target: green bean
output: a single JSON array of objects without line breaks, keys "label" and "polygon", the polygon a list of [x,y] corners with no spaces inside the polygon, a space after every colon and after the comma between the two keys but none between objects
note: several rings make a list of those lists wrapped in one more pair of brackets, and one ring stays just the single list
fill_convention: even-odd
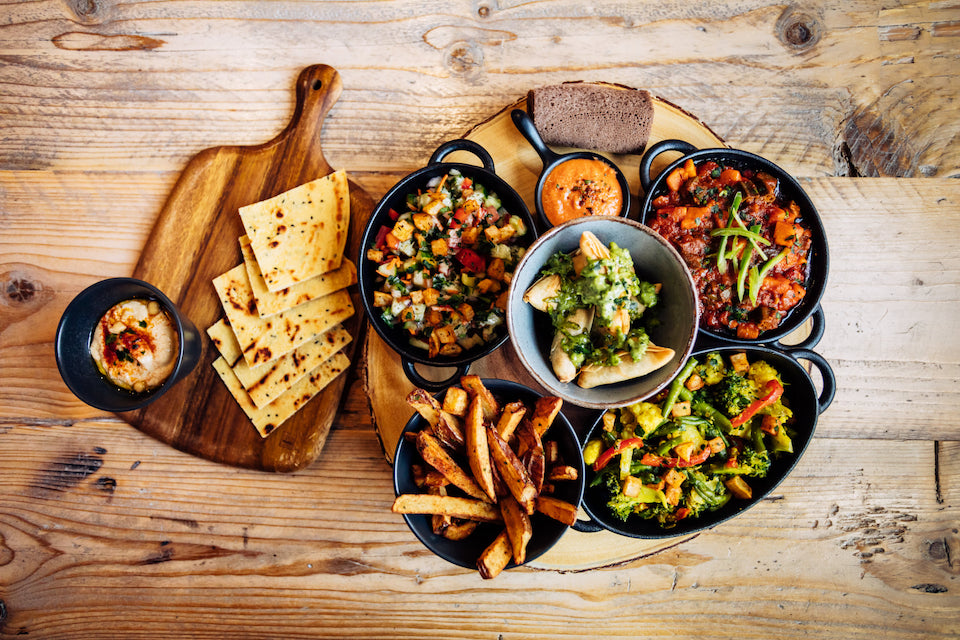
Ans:
[{"label": "green bean", "polygon": [[677,376],[672,382],[666,399],[662,407],[662,413],[665,418],[669,417],[669,413],[676,401],[687,379],[692,374],[694,369],[698,363],[695,358],[690,358]]}]

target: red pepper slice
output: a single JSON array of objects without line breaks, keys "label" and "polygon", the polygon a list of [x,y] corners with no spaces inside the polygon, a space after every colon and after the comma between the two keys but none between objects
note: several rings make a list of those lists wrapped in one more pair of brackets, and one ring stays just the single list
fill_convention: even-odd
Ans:
[{"label": "red pepper slice", "polygon": [[384,225],[382,225],[379,230],[375,238],[374,244],[377,249],[382,249],[386,248],[386,244],[385,240],[387,233],[391,232],[391,228]]},{"label": "red pepper slice", "polygon": [[638,448],[643,446],[643,440],[640,438],[631,438],[619,441],[614,445],[605,451],[598,457],[593,466],[594,471],[600,471],[607,465],[614,456],[627,450]]},{"label": "red pepper slice", "polygon": [[663,465],[665,461],[664,457],[651,453],[645,453],[640,460],[640,464],[653,467],[658,467]]},{"label": "red pepper slice", "polygon": [[471,249],[465,247],[460,249],[456,255],[459,262],[469,271],[477,273],[485,271],[486,266],[484,258]]},{"label": "red pepper slice", "polygon": [[688,460],[678,459],[676,466],[679,468],[691,467],[703,463],[710,456],[710,449],[705,447],[698,454],[691,456]]},{"label": "red pepper slice", "polygon": [[682,507],[676,511],[676,520],[681,520],[689,516],[690,512],[690,508]]},{"label": "red pepper slice", "polygon": [[776,402],[781,396],[783,392],[783,386],[777,379],[770,379],[765,386],[766,394],[759,399],[753,402],[736,417],[731,420],[731,426],[736,427],[740,426],[749,420],[760,410]]}]

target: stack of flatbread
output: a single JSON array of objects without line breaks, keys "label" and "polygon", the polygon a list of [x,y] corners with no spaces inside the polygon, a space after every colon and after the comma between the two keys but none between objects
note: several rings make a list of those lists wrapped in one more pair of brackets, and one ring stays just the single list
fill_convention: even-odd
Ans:
[{"label": "stack of flatbread", "polygon": [[345,172],[339,171],[263,201],[240,208],[239,212],[246,234],[238,239],[244,262],[212,280],[226,316],[206,330],[221,355],[212,365],[262,437],[266,437],[338,376],[350,363],[342,348],[353,338],[340,324],[355,312],[346,288],[356,282],[356,265],[343,257],[349,225],[349,191]]}]

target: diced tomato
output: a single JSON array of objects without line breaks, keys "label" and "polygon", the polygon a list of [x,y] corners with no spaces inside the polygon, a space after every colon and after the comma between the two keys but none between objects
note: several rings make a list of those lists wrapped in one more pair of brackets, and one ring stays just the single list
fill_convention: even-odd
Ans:
[{"label": "diced tomato", "polygon": [[471,188],[473,183],[472,184],[472,179],[468,178],[464,178],[462,181],[461,185],[461,189],[464,189]]},{"label": "diced tomato", "polygon": [[375,240],[374,244],[377,248],[383,250],[386,246],[385,240],[387,233],[391,232],[391,227],[386,226],[382,225],[378,231]]},{"label": "diced tomato", "polygon": [[464,247],[459,249],[456,255],[457,260],[469,271],[478,273],[485,271],[486,266],[485,259],[480,255],[471,249]]},{"label": "diced tomato", "polygon": [[392,208],[388,209],[388,214],[392,221],[396,221],[399,217],[399,213]]}]

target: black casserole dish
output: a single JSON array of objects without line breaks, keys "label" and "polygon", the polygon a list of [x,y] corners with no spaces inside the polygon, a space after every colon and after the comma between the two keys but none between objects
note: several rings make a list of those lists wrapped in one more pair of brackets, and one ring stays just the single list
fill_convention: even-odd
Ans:
[{"label": "black casserole dish", "polygon": [[[735,149],[719,148],[699,150],[682,140],[665,140],[649,148],[640,162],[640,178],[645,194],[641,207],[641,221],[668,238],[683,256],[696,280],[701,310],[700,331],[707,336],[740,344],[775,343],[795,330],[811,317],[822,325],[823,319],[820,302],[827,281],[829,262],[826,236],[815,205],[796,180],[777,165],[755,154]],[[649,174],[656,156],[669,151],[684,153],[655,177]]]},{"label": "black casserole dish", "polygon": [[[463,139],[446,142],[433,153],[427,166],[404,177],[380,200],[365,228],[357,258],[359,291],[371,324],[383,340],[400,355],[407,377],[417,386],[434,391],[442,389],[468,371],[470,363],[496,350],[506,341],[505,298],[513,268],[536,236],[533,221],[522,199],[511,186],[495,174],[493,159],[481,145]],[[426,379],[414,368],[417,363],[437,367],[456,367],[455,373],[442,383]],[[441,160],[454,151],[466,151],[481,159],[483,166]]]},{"label": "black casserole dish", "polygon": [[[452,540],[434,532],[431,515],[403,514],[404,520],[419,540],[435,554],[452,563],[466,568],[476,568],[478,558],[503,529],[503,523],[482,523],[466,539]],[[545,441],[556,441],[560,460],[577,470],[577,480],[554,481],[554,492],[550,495],[573,505],[579,505],[583,493],[584,475],[583,459],[576,433],[561,410],[543,437]],[[423,464],[414,441],[403,435],[418,432],[428,425],[421,415],[415,414],[406,425],[397,445],[393,467],[395,495],[423,493],[424,489],[417,486],[413,471],[413,464]],[[535,560],[553,546],[567,530],[569,526],[538,511],[531,515],[532,535],[526,548],[526,563]],[[516,382],[493,379],[482,379],[483,384],[501,404],[518,401],[523,402],[531,411],[541,394]],[[507,568],[516,566],[512,561]]]},{"label": "black casserole dish", "polygon": [[[687,476],[678,487],[679,493],[665,525],[657,521],[658,514],[652,509],[643,511],[647,518],[627,509],[625,500],[616,504],[625,508],[626,519],[617,516],[609,502],[614,495],[601,476],[605,472],[619,474],[620,455],[604,463],[602,454],[594,460],[592,455],[585,455],[587,474],[582,507],[591,518],[590,522],[578,521],[575,528],[582,531],[598,531],[604,529],[629,537],[655,539],[686,535],[713,527],[745,511],[764,499],[783,481],[799,462],[814,434],[819,415],[831,404],[835,393],[836,382],[830,365],[816,352],[803,348],[782,351],[763,346],[728,346],[697,350],[690,358],[700,364],[707,363],[708,354],[718,353],[725,363],[734,355],[741,354],[751,363],[764,362],[775,369],[782,384],[782,404],[792,410],[792,420],[788,423],[792,452],[775,453],[769,437],[757,431],[764,422],[759,414],[736,438],[732,429],[724,434],[728,447],[711,452],[705,445],[703,457],[692,454],[682,463],[675,449],[662,448],[654,452],[661,442],[672,436],[659,436],[660,430],[647,433],[631,458],[631,472],[647,484],[658,477],[666,496],[646,499],[650,507],[659,507],[657,500],[669,499],[669,491],[673,482],[666,473],[678,472]],[[741,465],[757,465],[750,451],[754,435],[765,439],[769,464],[764,477],[747,475]],[[711,505],[690,494],[705,488],[703,481],[714,481],[713,489],[733,497],[707,496],[721,498]],[[737,495],[733,486],[727,491],[717,484],[741,476],[753,494],[748,497]],[[812,379],[798,359],[809,361],[820,374],[822,389],[818,392]],[[681,514],[678,509],[693,506],[689,501],[696,498],[700,506],[714,507],[689,515]],[[602,418],[591,430],[584,442],[600,439],[604,426]],[[668,430],[678,427],[681,422],[672,418],[672,424],[660,423]],[[667,440],[667,447],[676,445],[677,440]],[[619,447],[626,447],[633,443],[625,441]],[[627,483],[620,478],[621,488]],[[656,485],[645,484],[650,490]],[[642,480],[649,473],[656,474]],[[737,464],[728,464],[732,458]]]}]

